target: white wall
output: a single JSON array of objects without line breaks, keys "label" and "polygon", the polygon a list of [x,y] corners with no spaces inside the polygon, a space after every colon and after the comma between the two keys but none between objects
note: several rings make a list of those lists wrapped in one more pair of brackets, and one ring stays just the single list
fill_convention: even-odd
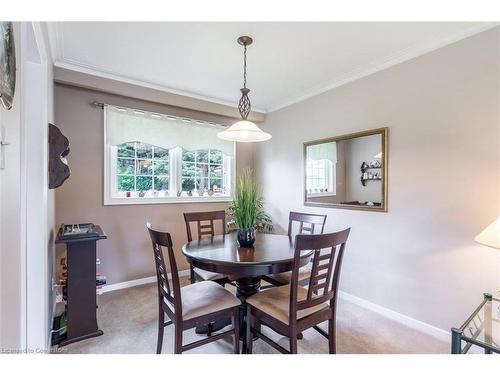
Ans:
[{"label": "white wall", "polygon": [[[14,24],[16,46],[17,74],[16,90],[13,108],[8,111],[0,109],[0,120],[7,129],[7,141],[11,143],[6,150],[6,169],[1,171],[0,208],[1,206],[0,225],[1,234],[0,273],[1,308],[0,323],[0,348],[13,350],[29,348],[34,350],[46,348],[51,327],[52,299],[51,283],[53,261],[54,193],[47,188],[47,123],[53,119],[53,90],[51,62],[46,29],[39,23],[26,22]],[[41,50],[42,57],[47,59],[47,65],[41,65],[37,50],[37,45]]]},{"label": "white wall", "polygon": [[[483,292],[497,290],[500,285],[500,252],[475,244],[472,238],[499,214],[499,84],[500,29],[496,28],[477,35],[270,114],[262,127],[273,135],[272,140],[259,145],[256,154],[256,166],[270,213],[281,228],[285,228],[289,210],[297,210],[327,214],[327,232],[352,226],[341,279],[341,290],[446,330],[461,323],[481,299]],[[385,126],[389,127],[388,212],[384,213],[308,207],[303,206],[303,175],[302,142]]]},{"label": "white wall", "polygon": [[17,76],[16,89],[12,108],[6,111],[0,104],[0,117],[1,125],[6,129],[6,141],[11,144],[5,148],[5,160],[6,168],[0,171],[1,190],[0,217],[0,236],[1,246],[0,251],[1,265],[0,276],[1,298],[0,344],[2,348],[19,348],[21,341],[21,293],[22,289],[21,264],[20,207],[21,203],[19,190],[21,177],[20,173],[21,155],[21,133],[20,84],[19,76],[20,58],[20,23],[14,23],[14,38],[16,50],[16,62]]},{"label": "white wall", "polygon": [[[346,172],[347,201],[356,201],[365,202],[369,201],[378,203],[382,203],[382,197],[383,185],[381,180],[374,180],[366,181],[364,187],[360,181],[361,171],[360,169],[363,162],[369,163],[376,159],[373,157],[382,151],[382,135],[372,135],[368,136],[355,138],[345,141],[347,144],[347,151],[348,155],[346,158],[347,163]],[[380,169],[371,169],[370,172],[375,173],[380,172]]]}]

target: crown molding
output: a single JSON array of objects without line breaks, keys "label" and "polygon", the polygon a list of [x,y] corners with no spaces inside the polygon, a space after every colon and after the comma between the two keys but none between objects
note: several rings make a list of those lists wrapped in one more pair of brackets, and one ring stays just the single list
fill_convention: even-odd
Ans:
[{"label": "crown molding", "polygon": [[60,22],[46,22],[47,30],[49,38],[49,42],[53,63],[63,58],[63,35]]},{"label": "crown molding", "polygon": [[[237,104],[235,103],[207,96],[171,88],[151,82],[130,78],[111,71],[102,69],[98,67],[88,64],[84,64],[64,57],[54,61],[54,66],[60,68],[86,74],[92,75],[97,77],[109,79],[129,84],[143,87],[168,93],[191,98],[217,104],[227,106],[233,108],[237,108]],[[252,108],[252,112],[266,114],[265,110],[257,108]]]},{"label": "crown molding", "polygon": [[303,101],[364,77],[368,76],[396,65],[415,58],[461,40],[490,29],[497,27],[500,23],[494,22],[487,22],[447,37],[423,43],[416,44],[384,58],[378,61],[356,68],[345,74],[336,77],[326,84],[322,84],[311,88],[299,95],[289,97],[270,104],[267,109],[267,114]]}]

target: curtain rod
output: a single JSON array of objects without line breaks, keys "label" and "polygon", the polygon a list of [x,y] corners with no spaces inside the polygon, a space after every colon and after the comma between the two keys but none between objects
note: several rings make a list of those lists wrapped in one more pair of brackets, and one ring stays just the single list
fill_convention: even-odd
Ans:
[{"label": "curtain rod", "polygon": [[204,123],[211,126],[223,127],[227,127],[227,126],[217,123],[210,121],[194,119],[188,117],[172,115],[140,109],[127,107],[128,106],[123,106],[110,104],[96,101],[92,101],[89,105],[103,109],[107,106],[112,106],[118,108],[123,108],[137,112],[147,113],[154,114],[162,116],[165,116],[169,118],[175,118],[180,119],[186,121],[193,121],[199,123]]},{"label": "curtain rod", "polygon": [[105,106],[109,105],[108,104],[100,102],[94,101],[93,100],[90,104],[90,105],[102,108],[102,110]]}]

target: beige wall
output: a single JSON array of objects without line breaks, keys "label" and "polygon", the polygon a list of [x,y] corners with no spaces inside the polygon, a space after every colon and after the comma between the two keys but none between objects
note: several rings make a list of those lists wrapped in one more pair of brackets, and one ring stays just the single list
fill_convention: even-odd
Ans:
[{"label": "beige wall", "polygon": [[[202,118],[199,113],[179,108],[166,106],[75,87],[57,84],[55,88],[55,118],[56,124],[70,141],[71,150],[68,160],[72,175],[56,192],[56,224],[70,223],[93,222],[102,226],[109,238],[98,243],[98,255],[101,261],[98,271],[107,276],[108,284],[121,282],[154,275],[151,245],[145,226],[147,220],[155,226],[171,233],[178,258],[179,269],[187,269],[187,264],[180,250],[181,245],[187,241],[182,213],[189,211],[206,211],[227,208],[227,203],[204,203],[103,206],[103,114],[100,108],[88,104],[95,100],[107,103],[196,118]],[[237,145],[236,163],[237,173],[244,168],[253,166],[253,145]]]},{"label": "beige wall", "polygon": [[[285,229],[288,211],[295,210],[328,214],[327,232],[352,226],[341,281],[341,290],[406,315],[446,330],[461,323],[482,298],[482,292],[498,290],[500,283],[500,252],[474,243],[473,237],[499,214],[499,85],[499,64],[500,30],[496,28],[330,91],[268,115],[263,127],[273,135],[272,140],[257,147],[255,164],[264,190],[269,212],[281,227]],[[373,213],[361,211],[303,207],[303,175],[302,142],[385,126],[389,127],[389,178],[388,213]]]}]

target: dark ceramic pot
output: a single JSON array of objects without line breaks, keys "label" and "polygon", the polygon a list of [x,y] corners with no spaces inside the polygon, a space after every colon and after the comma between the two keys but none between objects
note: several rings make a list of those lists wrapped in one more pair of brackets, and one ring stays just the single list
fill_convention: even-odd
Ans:
[{"label": "dark ceramic pot", "polygon": [[240,245],[240,246],[245,247],[250,247],[254,244],[255,240],[255,228],[245,228],[241,229],[238,229],[237,238]]}]

